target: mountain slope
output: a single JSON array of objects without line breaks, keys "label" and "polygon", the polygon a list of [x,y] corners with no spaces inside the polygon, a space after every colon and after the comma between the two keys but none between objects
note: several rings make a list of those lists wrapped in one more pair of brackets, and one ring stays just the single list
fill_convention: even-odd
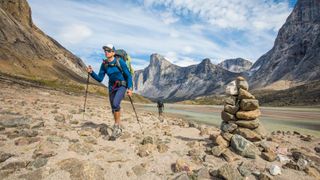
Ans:
[{"label": "mountain slope", "polygon": [[186,67],[180,67],[172,64],[159,54],[153,54],[150,58],[150,63],[148,67],[143,70],[137,71],[134,76],[135,92],[141,95],[155,100],[158,99],[164,99],[170,101],[178,101],[197,97],[203,95],[216,93],[220,93],[224,91],[224,85],[240,74],[233,73],[211,63],[209,59],[205,59],[199,64]]},{"label": "mountain slope", "polygon": [[258,59],[251,68],[250,73],[251,75],[249,81],[252,85],[253,88],[260,88],[269,86],[272,90],[275,84],[280,85],[279,89],[286,89],[301,84],[320,79],[320,10],[320,0],[298,0],[298,1],[293,11],[287,19],[285,23],[281,28],[275,41],[274,46],[271,50]]},{"label": "mountain slope", "polygon": [[21,0],[17,1],[13,0],[0,0],[0,23],[1,27],[0,32],[0,72],[3,74],[7,74],[11,76],[17,76],[33,80],[48,80],[74,83],[75,82],[85,82],[86,73],[85,70],[85,65],[82,60],[77,57],[63,47],[56,41],[45,34],[33,24],[31,16],[31,10],[26,0]]},{"label": "mountain slope", "polygon": [[246,71],[250,69],[253,63],[245,59],[241,58],[237,58],[233,59],[229,59],[225,60],[217,65],[229,71],[233,72],[238,73]]}]

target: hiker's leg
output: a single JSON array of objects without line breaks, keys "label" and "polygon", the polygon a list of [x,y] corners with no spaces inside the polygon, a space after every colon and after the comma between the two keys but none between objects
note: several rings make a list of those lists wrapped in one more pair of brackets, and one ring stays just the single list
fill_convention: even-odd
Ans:
[{"label": "hiker's leg", "polygon": [[116,94],[115,91],[111,91],[113,92],[109,92],[109,100],[112,111],[113,115],[114,113],[114,107],[113,103],[115,95]]},{"label": "hiker's leg", "polygon": [[124,97],[126,90],[127,89],[123,86],[122,86],[118,88],[115,94],[113,101],[113,108],[114,112],[115,124],[120,124],[120,111],[121,107],[120,106],[121,102]]}]

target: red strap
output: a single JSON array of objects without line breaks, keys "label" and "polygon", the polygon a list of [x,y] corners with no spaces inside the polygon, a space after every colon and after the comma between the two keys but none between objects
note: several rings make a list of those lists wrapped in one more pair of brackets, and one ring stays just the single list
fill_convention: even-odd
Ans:
[{"label": "red strap", "polygon": [[119,81],[115,81],[114,86],[113,84],[112,90],[114,90],[117,86],[119,83]]}]

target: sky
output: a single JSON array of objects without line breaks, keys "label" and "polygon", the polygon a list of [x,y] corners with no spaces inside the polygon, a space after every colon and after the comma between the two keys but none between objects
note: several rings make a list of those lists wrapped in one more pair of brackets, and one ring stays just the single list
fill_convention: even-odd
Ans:
[{"label": "sky", "polygon": [[32,10],[33,22],[48,35],[55,39],[66,48],[79,57],[88,65],[92,65],[97,72],[104,56],[101,46],[112,43],[117,49],[124,49],[131,55],[134,70],[143,69],[149,65],[150,55],[154,53],[161,54],[174,64],[181,66],[186,66],[199,63],[205,58],[210,58],[212,63],[216,64],[224,60],[239,57],[255,62],[258,58],[271,49],[279,29],[293,9],[297,0],[53,0],[28,0]]}]

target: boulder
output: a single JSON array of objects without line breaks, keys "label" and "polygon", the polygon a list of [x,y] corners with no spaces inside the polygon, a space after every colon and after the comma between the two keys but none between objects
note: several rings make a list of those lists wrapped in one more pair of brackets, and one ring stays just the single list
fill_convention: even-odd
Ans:
[{"label": "boulder", "polygon": [[274,176],[282,174],[281,173],[281,168],[279,166],[275,165],[271,165],[271,167],[269,169],[270,174]]},{"label": "boulder", "polygon": [[263,139],[267,137],[268,133],[267,131],[261,123],[258,127],[252,130],[253,131],[259,135],[262,137],[260,138],[264,138]]},{"label": "boulder", "polygon": [[237,168],[234,167],[228,163],[224,165],[218,169],[218,176],[221,177],[226,180],[233,180],[238,179],[240,178],[241,180],[241,175],[237,169]]},{"label": "boulder", "polygon": [[62,170],[69,172],[70,174],[71,179],[84,179],[91,180],[100,179],[104,179],[104,173],[103,169],[100,165],[91,163],[88,161],[81,161],[77,159],[73,158],[68,158],[70,159],[65,159],[61,161],[58,163],[57,164],[60,168]]},{"label": "boulder", "polygon": [[262,140],[262,137],[257,133],[249,129],[245,128],[237,128],[234,133],[240,135],[246,139],[252,142],[254,142]]},{"label": "boulder", "polygon": [[153,138],[150,136],[146,136],[148,137],[145,137],[141,143],[142,145],[149,144],[153,144]]},{"label": "boulder", "polygon": [[235,106],[237,100],[235,96],[230,96],[226,98],[225,98],[224,102],[226,103],[224,104],[228,104],[234,106]]},{"label": "boulder", "polygon": [[87,143],[83,143],[83,144],[79,142],[77,143],[71,144],[68,149],[69,151],[73,151],[81,155],[87,155],[91,152],[94,152],[94,149],[92,145]]},{"label": "boulder", "polygon": [[237,78],[236,83],[238,89],[242,89],[248,91],[249,87],[248,83],[245,79],[241,80],[238,79]]},{"label": "boulder", "polygon": [[163,153],[167,152],[169,148],[166,144],[162,143],[161,143],[157,145],[157,148],[159,153]]},{"label": "boulder", "polygon": [[259,108],[259,101],[255,99],[242,99],[240,102],[240,109],[243,111],[248,111],[255,110]]},{"label": "boulder", "polygon": [[[230,123],[230,121],[226,122],[222,122],[221,125],[220,129],[224,132],[228,132],[231,133],[235,130],[237,129],[238,125],[234,123]],[[234,120],[233,122],[235,122]]]},{"label": "boulder", "polygon": [[226,149],[226,150],[222,152],[222,157],[228,162],[233,162],[240,159],[237,155],[230,150],[228,149]]},{"label": "boulder", "polygon": [[235,115],[238,110],[239,110],[239,106],[238,105],[234,105],[226,104],[224,106],[224,111],[233,115]]},{"label": "boulder", "polygon": [[214,143],[215,145],[224,147],[228,147],[229,146],[229,142],[224,139],[221,135],[219,135],[215,138]]},{"label": "boulder", "polygon": [[235,121],[235,125],[236,124],[240,127],[251,129],[255,129],[255,128],[259,127],[260,123],[259,119],[254,119],[256,120],[241,120]]},{"label": "boulder", "polygon": [[8,153],[0,152],[0,163],[5,162],[5,161],[15,155],[12,155],[14,154]]},{"label": "boulder", "polygon": [[255,159],[257,154],[258,154],[258,150],[256,146],[252,143],[240,135],[237,135],[237,134],[233,136],[231,140],[231,146],[235,151],[235,152],[244,157],[252,158]]},{"label": "boulder", "polygon": [[255,99],[255,97],[249,92],[243,89],[239,89],[239,93],[238,98],[242,100],[243,99]]},{"label": "boulder", "polygon": [[257,118],[261,115],[261,113],[259,109],[255,109],[257,110],[249,111],[239,111],[236,113],[236,117],[239,119],[244,120],[253,120]]},{"label": "boulder", "polygon": [[179,172],[183,171],[190,172],[192,171],[191,167],[184,159],[180,158],[181,159],[177,159],[175,164],[174,166],[174,170],[175,172]]},{"label": "boulder", "polygon": [[226,152],[226,147],[220,146],[214,146],[211,151],[213,155],[219,157],[225,150]]},{"label": "boulder", "polygon": [[155,148],[155,145],[147,143],[148,144],[141,145],[138,149],[138,155],[141,157],[145,157],[151,155]]},{"label": "boulder", "polygon": [[197,173],[197,179],[201,180],[202,178],[202,180],[205,179],[210,179],[211,177],[209,171],[209,169],[205,167],[200,169],[199,169]]},{"label": "boulder", "polygon": [[232,134],[228,132],[221,132],[221,136],[226,140],[229,142],[230,142],[233,135],[234,134]]},{"label": "boulder", "polygon": [[270,150],[266,152],[262,152],[261,155],[262,158],[270,162],[272,162],[276,160],[277,156],[277,155],[274,151]]},{"label": "boulder", "polygon": [[236,83],[236,81],[231,81],[233,82],[228,83],[225,90],[225,93],[229,95],[238,95],[238,89]]},{"label": "boulder", "polygon": [[236,119],[235,115],[233,115],[224,111],[221,112],[221,117],[223,121],[235,121]]}]

